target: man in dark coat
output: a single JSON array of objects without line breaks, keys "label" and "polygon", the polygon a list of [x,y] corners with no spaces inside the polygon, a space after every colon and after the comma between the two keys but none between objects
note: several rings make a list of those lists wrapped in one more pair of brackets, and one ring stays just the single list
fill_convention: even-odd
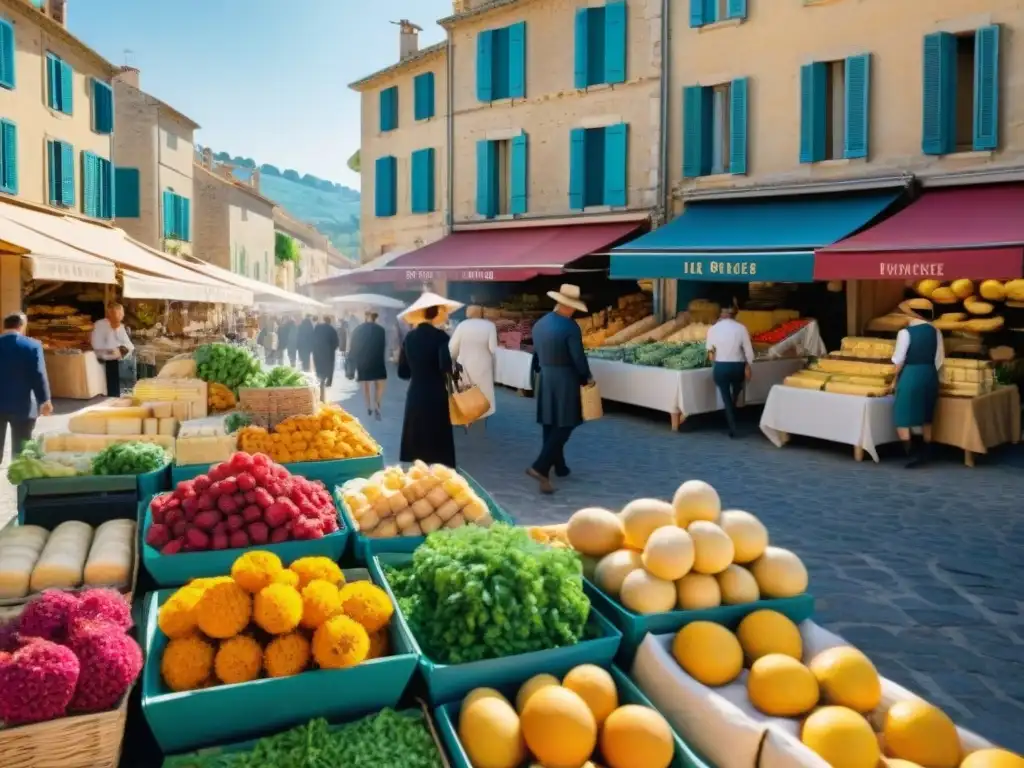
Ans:
[{"label": "man in dark coat", "polygon": [[571,473],[564,458],[564,448],[574,428],[582,423],[580,388],[593,380],[583,346],[581,329],[572,318],[575,311],[587,312],[586,305],[581,301],[579,287],[564,283],[558,292],[548,292],[548,296],[556,301],[556,307],[534,325],[532,331],[534,349],[531,370],[537,374],[535,390],[538,423],[542,425],[543,444],[539,456],[526,473],[538,482],[542,493],[549,494],[555,491],[549,477],[552,468],[558,477],[566,477]]},{"label": "man in dark coat", "polygon": [[49,386],[42,347],[39,341],[23,336],[28,323],[25,315],[17,313],[4,317],[3,332],[0,336],[0,367],[3,371],[0,381],[0,461],[3,455],[9,425],[12,433],[12,459],[20,453],[25,443],[30,440],[38,415],[48,416],[52,414]]},{"label": "man in dark coat", "polygon": [[321,387],[321,399],[326,401],[328,393],[333,383],[333,375],[336,364],[336,353],[339,346],[339,340],[337,332],[330,318],[326,316],[314,327],[312,356],[314,368]]},{"label": "man in dark coat", "polygon": [[289,317],[284,317],[278,328],[278,363],[283,365],[290,364],[294,367],[296,363],[296,323]]},{"label": "man in dark coat", "polygon": [[304,372],[310,372],[310,364],[314,341],[314,325],[312,320],[312,316],[307,315],[298,326],[296,343],[299,359]]}]

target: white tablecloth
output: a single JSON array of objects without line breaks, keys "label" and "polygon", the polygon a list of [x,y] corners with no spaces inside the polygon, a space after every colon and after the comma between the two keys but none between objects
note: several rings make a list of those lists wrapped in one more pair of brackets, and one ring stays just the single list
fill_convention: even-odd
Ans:
[{"label": "white tablecloth", "polygon": [[[679,411],[687,417],[699,414],[720,411],[725,406],[713,381],[712,368],[680,372],[680,386]],[[753,364],[751,380],[745,384],[740,406],[761,404],[766,402],[769,393],[774,385],[780,383],[789,375],[804,367],[805,359],[783,359],[781,360],[758,361]]]},{"label": "white tablecloth", "polygon": [[530,373],[532,354],[519,350],[512,350],[498,347],[495,357],[495,383],[523,390],[532,390],[532,381]]},{"label": "white tablecloth", "polygon": [[790,434],[811,437],[863,448],[875,462],[879,461],[876,446],[899,441],[893,422],[893,397],[865,397],[808,390],[776,385],[769,393],[760,424],[762,432],[778,447],[784,445],[784,435]]}]

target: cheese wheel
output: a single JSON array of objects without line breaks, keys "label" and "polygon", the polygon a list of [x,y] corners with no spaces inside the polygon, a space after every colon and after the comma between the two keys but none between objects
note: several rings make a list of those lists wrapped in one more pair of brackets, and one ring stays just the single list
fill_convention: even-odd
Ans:
[{"label": "cheese wheel", "polygon": [[67,521],[57,526],[51,534],[33,570],[30,583],[31,591],[39,591],[49,588],[61,588],[65,589],[81,586],[83,579],[83,572],[93,534],[92,527],[80,521]]}]

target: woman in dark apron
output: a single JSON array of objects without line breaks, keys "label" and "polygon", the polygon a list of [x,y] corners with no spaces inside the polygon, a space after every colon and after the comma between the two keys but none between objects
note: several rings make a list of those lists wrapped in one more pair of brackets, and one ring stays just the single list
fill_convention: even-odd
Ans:
[{"label": "woman in dark apron", "polygon": [[[894,420],[898,435],[910,460],[907,467],[919,466],[930,458],[933,418],[939,394],[939,372],[944,360],[944,352],[941,334],[934,326],[924,320],[916,320],[908,327],[899,331],[893,361],[898,367],[895,391]],[[915,453],[912,430],[920,427],[924,442]]]}]

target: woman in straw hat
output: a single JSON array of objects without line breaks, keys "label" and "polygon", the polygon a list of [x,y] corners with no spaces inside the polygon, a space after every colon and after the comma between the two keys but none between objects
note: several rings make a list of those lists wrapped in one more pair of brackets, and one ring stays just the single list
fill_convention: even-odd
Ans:
[{"label": "woman in straw hat", "polygon": [[466,308],[466,319],[455,328],[449,346],[453,360],[460,365],[471,383],[477,386],[490,404],[489,410],[480,418],[485,419],[495,413],[494,371],[497,342],[497,332],[494,323],[483,318],[483,307],[473,305]]},{"label": "woman in straw hat", "polygon": [[449,337],[439,327],[447,321],[448,314],[463,305],[428,291],[398,316],[413,328],[404,338],[399,363],[399,378],[410,380],[406,401],[401,442],[400,461],[407,462],[421,460],[427,463],[438,463],[454,468],[456,464],[454,439],[449,409],[447,378],[453,374],[453,365],[449,349]]},{"label": "woman in straw hat", "polygon": [[528,475],[537,480],[543,493],[554,493],[549,475],[553,468],[558,477],[566,477],[571,473],[565,461],[564,448],[573,431],[582,421],[580,387],[591,382],[592,378],[582,341],[581,329],[572,318],[575,312],[587,312],[587,307],[580,299],[580,289],[575,285],[563,284],[558,292],[552,291],[546,294],[556,302],[553,311],[542,318],[533,326],[532,333],[534,349],[531,369],[540,375],[536,379],[537,422],[542,425],[543,445],[537,459],[527,471]]}]

